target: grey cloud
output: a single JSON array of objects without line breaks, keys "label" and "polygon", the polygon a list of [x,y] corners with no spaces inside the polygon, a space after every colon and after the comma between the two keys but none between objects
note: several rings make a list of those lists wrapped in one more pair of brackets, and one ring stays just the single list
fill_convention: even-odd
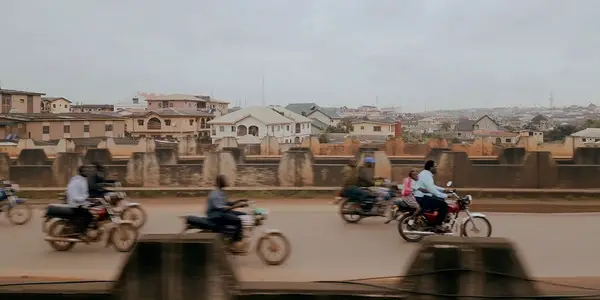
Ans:
[{"label": "grey cloud", "polygon": [[64,0],[54,1],[30,0],[0,0],[2,46],[0,50],[0,79],[4,87],[44,91],[51,95],[63,95],[75,100],[92,103],[112,102],[131,97],[135,91],[205,93],[233,101],[247,98],[249,104],[259,104],[261,76],[265,75],[267,102],[277,104],[299,101],[313,101],[328,105],[349,105],[374,104],[377,95],[381,105],[401,105],[409,109],[437,108],[544,104],[551,91],[558,105],[598,102],[594,79],[598,77],[600,61],[596,52],[600,45],[600,20],[596,16],[600,2],[592,0],[506,0],[468,1],[326,0],[284,1],[272,0],[250,1],[234,0],[212,1],[185,0],[171,1]]}]

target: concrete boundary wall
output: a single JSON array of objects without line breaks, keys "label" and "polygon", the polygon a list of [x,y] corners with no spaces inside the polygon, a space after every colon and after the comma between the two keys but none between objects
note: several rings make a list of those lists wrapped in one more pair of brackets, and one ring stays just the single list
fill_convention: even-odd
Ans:
[{"label": "concrete boundary wall", "polygon": [[[25,187],[54,187],[64,186],[80,164],[98,161],[106,165],[108,176],[130,187],[212,187],[217,174],[226,175],[232,186],[245,187],[332,187],[341,186],[343,179],[343,170],[350,157],[315,157],[309,147],[291,147],[280,157],[253,157],[245,155],[239,148],[224,147],[218,152],[210,152],[205,157],[189,159],[180,157],[175,149],[158,149],[154,152],[137,152],[126,158],[113,156],[108,149],[90,149],[84,154],[73,152],[58,153],[55,158],[49,158],[42,149],[25,149],[15,160],[0,152],[0,175],[16,182]],[[469,158],[465,152],[454,152],[444,148],[435,148],[425,157],[435,160],[438,165],[437,179],[439,186],[452,179],[458,188],[560,189],[589,189],[600,188],[600,148],[577,149],[572,160],[556,159],[548,152],[527,152],[520,148],[507,149],[496,159]],[[361,147],[355,157],[361,159],[368,155],[376,158],[376,164],[370,174],[400,182],[411,168],[422,168],[426,158],[391,157],[376,148]]]}]

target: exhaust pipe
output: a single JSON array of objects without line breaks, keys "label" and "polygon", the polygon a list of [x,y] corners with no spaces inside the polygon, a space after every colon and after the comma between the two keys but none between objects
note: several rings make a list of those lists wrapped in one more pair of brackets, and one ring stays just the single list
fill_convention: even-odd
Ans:
[{"label": "exhaust pipe", "polygon": [[77,243],[82,241],[80,239],[72,238],[51,237],[50,237],[45,237],[44,239],[45,241],[58,242],[70,242]]},{"label": "exhaust pipe", "polygon": [[419,235],[423,236],[436,235],[443,235],[450,236],[455,234],[451,232],[448,233],[440,234],[434,232],[426,231],[404,231],[402,232],[406,235]]}]

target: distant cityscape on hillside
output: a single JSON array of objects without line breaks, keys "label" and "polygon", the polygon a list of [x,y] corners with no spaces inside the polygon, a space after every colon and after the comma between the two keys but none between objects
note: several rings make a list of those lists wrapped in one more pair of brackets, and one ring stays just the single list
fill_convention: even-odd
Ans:
[{"label": "distant cityscape on hillside", "polygon": [[454,143],[467,143],[479,138],[488,140],[492,143],[508,145],[517,143],[522,136],[532,137],[539,142],[558,142],[570,135],[578,137],[585,143],[600,143],[599,120],[600,109],[597,105],[558,107],[508,107],[488,109],[482,108],[430,111],[419,113],[406,113],[399,107],[380,107],[365,105],[355,108],[346,106],[334,107],[324,107],[316,103],[292,103],[285,105],[230,107],[229,101],[204,95],[140,93],[128,101],[111,104],[85,104],[78,100],[57,96],[49,97],[45,93],[5,89],[0,89],[0,97],[2,101],[0,120],[0,135],[4,137],[4,143],[14,143],[21,139],[31,139],[35,141],[48,141],[62,139],[116,138],[127,139],[152,138],[156,140],[176,142],[183,139],[195,139],[202,143],[218,143],[222,138],[233,137],[240,143],[258,143],[266,136],[273,136],[281,143],[302,143],[305,139],[317,136],[322,143],[339,143],[350,136],[364,142],[382,141],[391,138],[401,138],[409,142],[420,143],[432,138],[444,138]]}]

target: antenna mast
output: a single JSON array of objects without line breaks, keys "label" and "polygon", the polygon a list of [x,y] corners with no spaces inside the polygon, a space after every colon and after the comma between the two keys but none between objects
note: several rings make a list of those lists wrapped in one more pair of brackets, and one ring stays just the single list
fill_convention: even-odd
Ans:
[{"label": "antenna mast", "polygon": [[262,105],[265,106],[265,82],[264,73],[261,77],[261,97]]},{"label": "antenna mast", "polygon": [[551,92],[549,99],[549,103],[551,110],[554,106],[554,100],[553,95]]}]

